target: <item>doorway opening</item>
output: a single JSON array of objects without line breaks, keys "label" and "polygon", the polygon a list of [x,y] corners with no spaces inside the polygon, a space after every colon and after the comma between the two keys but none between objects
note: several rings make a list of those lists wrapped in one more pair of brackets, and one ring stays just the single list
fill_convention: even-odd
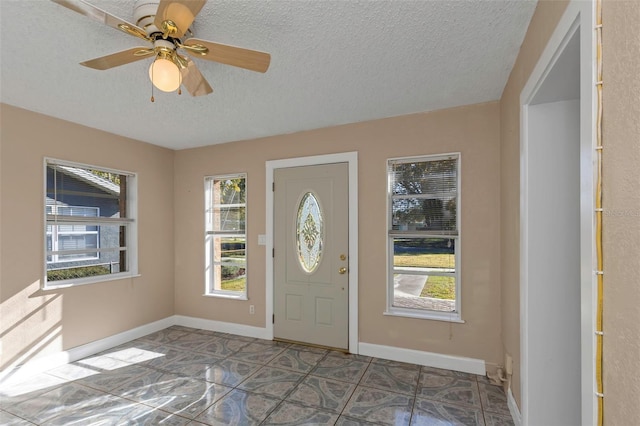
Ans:
[{"label": "doorway opening", "polygon": [[593,386],[595,376],[594,357],[594,207],[593,66],[592,15],[588,2],[573,2],[569,6],[521,94],[521,224],[520,263],[521,375],[522,423],[553,425],[578,424],[593,424],[595,405]]}]

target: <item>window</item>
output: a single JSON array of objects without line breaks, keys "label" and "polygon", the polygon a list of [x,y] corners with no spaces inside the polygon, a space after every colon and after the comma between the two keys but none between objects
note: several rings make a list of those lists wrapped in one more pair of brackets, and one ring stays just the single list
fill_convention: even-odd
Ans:
[{"label": "window", "polygon": [[45,160],[45,267],[44,288],[82,284],[126,277],[137,274],[135,204],[135,174],[49,159]]},{"label": "window", "polygon": [[247,289],[246,210],[246,175],[242,174],[210,177],[205,178],[205,203],[206,207],[205,234],[205,279],[206,285],[205,294],[210,295],[246,299]]},{"label": "window", "polygon": [[460,321],[460,278],[459,270],[460,248],[459,217],[459,154],[388,160],[388,248],[389,256],[388,299],[387,314],[453,321]]}]

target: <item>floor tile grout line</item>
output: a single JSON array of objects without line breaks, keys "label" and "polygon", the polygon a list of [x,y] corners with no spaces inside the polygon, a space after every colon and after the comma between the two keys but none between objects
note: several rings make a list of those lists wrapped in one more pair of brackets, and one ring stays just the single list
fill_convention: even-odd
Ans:
[{"label": "floor tile grout line", "polygon": [[[308,375],[308,372],[307,374],[303,376],[301,380],[299,380],[297,384],[287,393],[273,409],[266,414],[264,419],[258,424],[262,426],[271,415],[273,413],[284,403],[286,399],[302,382]],[[278,356],[276,354],[276,356],[272,358],[269,362],[270,362]],[[290,343],[289,345],[284,348],[287,348],[291,346],[291,344]],[[281,354],[285,349],[284,349],[278,353]]]},{"label": "floor tile grout line", "polygon": [[417,403],[418,395],[418,391],[420,386],[420,382],[422,375],[422,371],[423,367],[424,366],[420,365],[418,371],[414,395],[414,399],[410,415],[409,421],[409,425],[411,425]]},{"label": "floor tile grout line", "polygon": [[476,378],[476,385],[477,387],[479,400],[481,408],[482,419],[485,425],[486,426],[487,424],[487,420],[485,412],[485,408],[482,399],[482,394],[480,389],[480,385]]},{"label": "floor tile grout line", "polygon": [[12,413],[3,409],[0,411],[0,412],[4,412],[10,415],[18,418],[27,422],[31,424],[38,425],[37,423],[32,422],[29,420],[23,417]]},{"label": "floor tile grout line", "polygon": [[357,383],[355,383],[354,389],[342,408],[342,409],[339,414],[338,419],[336,419],[336,424],[342,415],[343,416],[344,411],[353,397],[357,390],[360,385],[361,382],[367,371],[370,367],[372,363],[374,358],[370,357],[368,364],[363,373],[360,377]]},{"label": "floor tile grout line", "polygon": [[[162,409],[162,407],[157,407],[113,392],[117,389],[117,387],[109,390],[98,389],[84,383],[80,383],[77,379],[69,383],[75,382],[78,385],[124,400],[132,402],[138,406],[142,406],[150,408],[154,410],[159,410],[165,413],[173,415],[192,421],[199,415],[229,392],[227,392],[207,406],[195,416],[192,418]],[[166,370],[162,370],[161,368],[152,366],[140,365],[140,366],[159,373],[166,374],[172,374],[180,376],[186,379],[199,380],[186,375],[182,375]],[[141,374],[126,381],[126,383],[135,381],[145,375]],[[204,380],[205,385],[211,383]],[[133,366],[138,364],[129,364]]]},{"label": "floor tile grout line", "polygon": [[[338,415],[337,422],[348,402],[348,400],[339,412],[324,408],[305,404],[299,401],[288,401],[286,400],[306,379],[310,377],[325,380],[332,380],[354,386],[354,388],[349,397],[349,399],[354,392],[358,384],[333,378],[329,378],[321,376],[317,376],[312,374],[315,369],[322,361],[331,356],[331,350],[328,350],[322,357],[318,359],[313,367],[308,370],[298,384],[290,391],[282,402],[287,402],[301,406],[305,408],[309,408],[317,410],[329,412]],[[370,359],[367,363],[368,364],[372,363]],[[364,377],[364,372],[363,375],[360,380]]]},{"label": "floor tile grout line", "polygon": [[[281,349],[282,350],[275,355],[264,364],[260,364],[260,368],[246,377],[245,379],[236,384],[237,385],[232,389],[247,393],[259,395],[265,395],[260,393],[247,390],[239,388],[240,385],[248,380],[255,375],[261,370],[270,365],[268,364],[287,348],[291,346],[291,344],[289,344]],[[279,402],[270,410],[265,414],[264,418],[259,423],[260,426],[268,419],[270,415],[276,411],[284,402],[287,396],[300,384],[302,380],[300,380],[282,399],[278,398]],[[234,354],[230,354],[226,359],[230,358]],[[234,353],[240,352],[240,349]]]}]

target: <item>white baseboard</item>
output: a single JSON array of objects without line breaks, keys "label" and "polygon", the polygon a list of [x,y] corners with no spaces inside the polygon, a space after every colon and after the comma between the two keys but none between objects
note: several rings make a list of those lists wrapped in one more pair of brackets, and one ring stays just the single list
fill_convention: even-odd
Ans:
[{"label": "white baseboard", "polygon": [[268,339],[267,335],[266,328],[257,327],[240,324],[231,323],[185,316],[179,315],[174,315],[174,325],[220,332],[233,334],[248,337],[264,339]]},{"label": "white baseboard", "polygon": [[172,316],[147,324],[92,342],[63,351],[44,356],[27,362],[22,365],[10,366],[0,372],[0,383],[5,383],[22,380],[26,378],[86,357],[122,344],[168,327],[174,324],[174,317]]},{"label": "white baseboard", "polygon": [[[178,315],[174,315],[118,334],[83,345],[36,359],[19,366],[12,366],[0,372],[0,383],[22,379],[89,356],[174,325],[228,333],[243,336],[264,339],[270,339],[265,328]],[[484,360],[454,356],[359,342],[359,354],[380,358],[482,375],[486,374],[485,364]],[[515,420],[521,418],[512,395],[509,391],[509,407]],[[516,426],[521,423],[516,422]]]},{"label": "white baseboard", "polygon": [[522,418],[516,402],[510,387],[507,393],[507,401],[509,410],[513,420],[515,426],[522,426]]},{"label": "white baseboard", "polygon": [[446,369],[480,375],[486,375],[485,361],[471,358],[448,355],[394,347],[360,342],[359,345],[359,354],[396,361],[417,364],[432,367]]},{"label": "white baseboard", "polygon": [[11,365],[0,372],[0,383],[4,384],[21,380],[92,355],[166,328],[175,325],[222,332],[238,335],[263,339],[268,339],[266,329],[257,327],[178,315],[174,315],[127,331],[86,344],[31,360],[23,364]]}]

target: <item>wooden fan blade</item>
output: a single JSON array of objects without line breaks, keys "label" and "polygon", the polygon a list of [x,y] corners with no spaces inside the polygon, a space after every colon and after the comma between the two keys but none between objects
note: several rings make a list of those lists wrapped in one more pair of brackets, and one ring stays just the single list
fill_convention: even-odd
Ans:
[{"label": "wooden fan blade", "polygon": [[126,33],[149,41],[149,39],[144,30],[132,24],[106,12],[90,4],[83,0],[50,0],[69,9],[86,16],[94,20]]},{"label": "wooden fan blade", "polygon": [[144,47],[136,47],[124,51],[82,62],[81,65],[98,70],[104,70],[116,67],[143,59],[144,59],[155,53],[153,49],[149,49]]},{"label": "wooden fan blade", "polygon": [[162,31],[164,31],[163,22],[168,21],[172,21],[177,27],[176,32],[170,33],[169,35],[176,38],[182,37],[192,24],[196,16],[205,4],[207,0],[160,0],[154,21],[155,26]]},{"label": "wooden fan blade", "polygon": [[[213,42],[194,38],[185,41],[184,46],[186,51],[195,57],[213,61],[246,69],[263,73],[266,72],[270,64],[271,55],[267,53]],[[190,46],[194,47],[199,45],[207,48],[209,52],[201,53],[189,49]]]},{"label": "wooden fan blade", "polygon": [[200,96],[209,94],[213,92],[213,90],[205,78],[200,72],[193,60],[187,59],[187,67],[181,69],[182,77],[182,84],[192,96]]}]

